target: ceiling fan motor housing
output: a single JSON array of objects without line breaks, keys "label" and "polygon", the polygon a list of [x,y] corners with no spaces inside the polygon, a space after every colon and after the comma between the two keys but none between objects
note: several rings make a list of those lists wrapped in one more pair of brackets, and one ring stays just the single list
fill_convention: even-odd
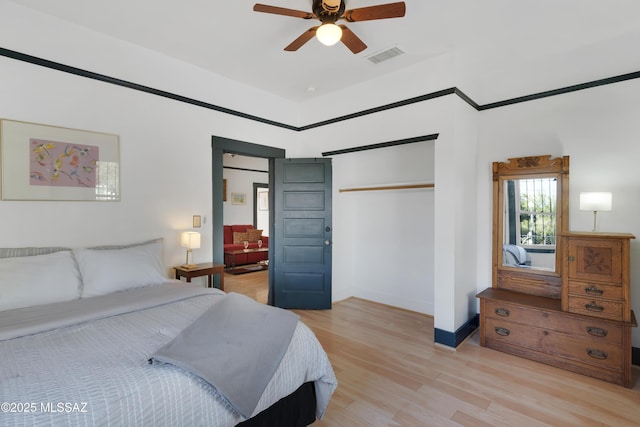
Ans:
[{"label": "ceiling fan motor housing", "polygon": [[345,4],[344,0],[314,0],[312,7],[313,12],[318,18],[321,22],[325,23],[329,22],[334,23],[341,17],[345,10]]}]

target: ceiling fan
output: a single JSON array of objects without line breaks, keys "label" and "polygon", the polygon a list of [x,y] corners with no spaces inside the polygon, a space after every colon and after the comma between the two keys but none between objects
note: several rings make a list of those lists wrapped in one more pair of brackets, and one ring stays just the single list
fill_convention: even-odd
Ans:
[{"label": "ceiling fan", "polygon": [[312,27],[301,35],[290,44],[283,49],[287,51],[296,51],[312,38],[316,36],[321,43],[329,46],[341,41],[356,55],[368,46],[346,26],[335,24],[339,20],[344,20],[348,22],[356,22],[401,17],[405,15],[406,6],[404,2],[398,2],[347,10],[344,0],[313,0],[312,12],[307,12],[291,9],[261,4],[255,4],[253,10],[257,12],[261,12],[307,19],[317,19],[321,21],[321,25]]}]

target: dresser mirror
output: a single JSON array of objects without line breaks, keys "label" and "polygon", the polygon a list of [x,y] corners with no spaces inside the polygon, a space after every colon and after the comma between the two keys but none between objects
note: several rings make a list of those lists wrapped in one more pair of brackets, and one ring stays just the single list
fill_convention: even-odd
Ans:
[{"label": "dresser mirror", "polygon": [[501,183],[504,194],[504,202],[501,214],[503,219],[502,248],[502,266],[549,271],[555,271],[556,251],[556,237],[557,199],[558,179],[554,176],[517,179],[506,179]]},{"label": "dresser mirror", "polygon": [[494,217],[493,246],[493,278],[495,287],[543,296],[560,298],[562,264],[559,256],[561,240],[556,238],[564,231],[568,229],[568,197],[569,157],[553,158],[548,155],[508,159],[508,162],[493,162],[493,207]]}]

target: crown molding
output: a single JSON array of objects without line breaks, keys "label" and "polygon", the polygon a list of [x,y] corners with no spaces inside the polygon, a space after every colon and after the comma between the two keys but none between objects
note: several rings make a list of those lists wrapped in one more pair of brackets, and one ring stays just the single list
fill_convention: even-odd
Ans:
[{"label": "crown molding", "polygon": [[455,95],[468,104],[477,111],[483,111],[578,91],[640,78],[640,71],[600,79],[569,86],[482,105],[478,104],[457,87],[453,87],[364,110],[299,127],[253,115],[173,93],[71,66],[0,47],[0,56],[91,79],[147,93],[249,120],[294,131],[300,132],[349,120],[384,111],[439,98],[444,96]]}]

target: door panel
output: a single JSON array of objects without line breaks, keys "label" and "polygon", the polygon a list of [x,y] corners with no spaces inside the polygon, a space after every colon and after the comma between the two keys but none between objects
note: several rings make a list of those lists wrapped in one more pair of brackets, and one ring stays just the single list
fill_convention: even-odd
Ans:
[{"label": "door panel", "polygon": [[308,211],[309,210],[321,211],[325,209],[324,200],[324,192],[292,191],[284,194],[284,210],[299,210],[301,207]]},{"label": "door panel", "polygon": [[316,237],[324,237],[325,222],[324,218],[285,218],[283,221],[283,230],[286,237],[307,237],[311,238]]},{"label": "door panel", "polygon": [[324,248],[315,246],[311,247],[298,246],[292,247],[284,248],[284,261],[288,263],[305,263],[324,264]]},{"label": "door panel", "polygon": [[275,224],[274,236],[276,240],[274,262],[273,305],[284,308],[317,309],[331,309],[331,241],[332,233],[331,210],[331,159],[276,159],[275,166],[274,206]]}]

